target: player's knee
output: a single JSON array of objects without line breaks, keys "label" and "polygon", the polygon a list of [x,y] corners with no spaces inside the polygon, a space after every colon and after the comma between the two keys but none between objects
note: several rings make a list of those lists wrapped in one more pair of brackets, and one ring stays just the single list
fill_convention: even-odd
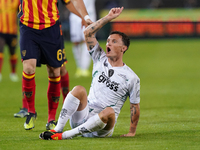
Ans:
[{"label": "player's knee", "polygon": [[65,65],[61,67],[60,68],[60,75],[63,76],[67,73],[67,71],[65,67]]},{"label": "player's knee", "polygon": [[80,100],[86,97],[87,97],[87,92],[85,88],[82,86],[78,85],[76,86],[72,89],[71,94],[76,97]]},{"label": "player's knee", "polygon": [[113,108],[109,107],[108,107],[104,109],[107,111],[105,112],[109,115],[107,116],[115,116],[115,112]]},{"label": "player's knee", "polygon": [[32,74],[35,73],[36,65],[36,59],[35,61],[33,60],[24,60],[23,63],[23,71],[28,74]]},{"label": "player's knee", "polygon": [[113,120],[114,122],[115,118],[115,112],[113,108],[109,107],[106,108],[101,112],[99,114],[100,117],[103,122],[106,123],[110,120]]}]

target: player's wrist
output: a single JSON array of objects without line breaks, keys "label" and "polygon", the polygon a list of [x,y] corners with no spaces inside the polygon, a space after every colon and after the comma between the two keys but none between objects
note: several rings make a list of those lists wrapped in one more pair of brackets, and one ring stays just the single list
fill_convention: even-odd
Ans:
[{"label": "player's wrist", "polygon": [[91,20],[89,16],[90,15],[85,15],[84,18],[85,21],[89,19]]},{"label": "player's wrist", "polygon": [[112,16],[108,15],[107,14],[104,18],[109,22],[114,19]]}]

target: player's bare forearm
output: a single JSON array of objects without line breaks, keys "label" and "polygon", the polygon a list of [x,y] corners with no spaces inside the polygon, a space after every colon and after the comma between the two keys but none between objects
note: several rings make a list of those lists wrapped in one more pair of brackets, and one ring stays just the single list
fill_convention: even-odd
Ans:
[{"label": "player's bare forearm", "polygon": [[131,118],[130,116],[131,120],[129,132],[130,133],[134,133],[135,135],[137,125],[139,120],[140,112],[140,105],[138,104],[131,104],[130,106],[131,114]]},{"label": "player's bare forearm", "polygon": [[83,17],[86,15],[88,15],[86,8],[84,4],[83,0],[71,0],[71,1],[77,10],[81,15]]},{"label": "player's bare forearm", "polygon": [[84,32],[86,44],[87,44],[88,50],[90,50],[96,45],[97,41],[95,35],[96,32],[101,29],[104,25],[110,21],[107,17],[104,17],[98,20],[99,21],[94,22],[87,27]]},{"label": "player's bare forearm", "polygon": [[[84,3],[83,0],[71,0],[71,1],[73,4],[79,15],[80,13],[81,16],[78,15],[78,16],[82,18],[82,24],[86,26],[90,25],[91,23],[92,25],[92,20],[91,22],[90,18],[85,19],[85,18],[83,17],[88,16],[88,12],[87,11]],[[77,15],[77,13],[75,14]]]},{"label": "player's bare forearm", "polygon": [[77,11],[72,2],[70,2],[66,4],[67,9],[72,13],[73,13],[78,16],[82,19],[82,25],[87,26],[89,25],[85,22],[85,20],[84,19],[78,11]]},{"label": "player's bare forearm", "polygon": [[96,45],[97,41],[95,35],[96,32],[100,30],[103,26],[112,20],[120,15],[123,9],[123,7],[119,8],[113,8],[109,11],[108,15],[107,15],[104,17],[91,24],[86,28],[84,32],[86,43],[88,47],[89,51],[90,50]]},{"label": "player's bare forearm", "polygon": [[130,116],[131,121],[130,122],[130,126],[129,133],[127,134],[121,135],[124,136],[135,136],[136,132],[137,125],[139,120],[140,112],[140,105],[138,104],[130,104],[131,118]]},{"label": "player's bare forearm", "polygon": [[77,11],[72,2],[70,2],[66,4],[67,9],[72,13],[73,13],[81,18],[82,18],[82,17],[78,11]]}]

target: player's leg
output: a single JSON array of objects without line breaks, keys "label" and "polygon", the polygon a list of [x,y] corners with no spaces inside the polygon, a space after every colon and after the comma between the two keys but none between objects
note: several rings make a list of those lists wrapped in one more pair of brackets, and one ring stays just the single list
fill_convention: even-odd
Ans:
[{"label": "player's leg", "polygon": [[17,75],[16,72],[17,58],[16,51],[17,39],[16,35],[10,35],[10,40],[8,46],[9,44],[10,59],[11,70],[10,77],[11,81],[16,82],[19,80]]},{"label": "player's leg", "polygon": [[[84,27],[80,28],[83,30],[78,34],[80,34],[80,38],[81,36],[82,38],[81,42],[82,41],[79,46],[81,50],[82,50],[80,54],[81,54],[81,62],[82,76],[86,76],[86,77],[90,75],[89,69],[91,62],[91,56],[89,55],[85,41],[83,32],[85,28]],[[92,0],[88,1],[84,1],[86,7],[88,11],[90,17],[93,22],[96,21],[96,13],[95,4],[95,0]]]},{"label": "player's leg", "polygon": [[19,118],[23,118],[27,116],[28,114],[28,106],[24,93],[23,85],[22,88],[22,109],[21,107],[19,112],[14,114],[14,117]]},{"label": "player's leg", "polygon": [[48,65],[47,66],[48,78],[49,80],[47,93],[48,103],[48,123],[46,125],[46,129],[49,130],[54,128],[56,124],[55,120],[56,112],[58,107],[60,96],[61,83],[60,71],[60,67],[56,68],[52,67]]},{"label": "player's leg", "polygon": [[81,36],[82,28],[81,30],[82,26],[82,22],[81,24],[82,20],[79,17],[72,13],[71,12],[69,17],[70,25],[70,37],[72,44],[73,42],[72,50],[74,57],[77,68],[75,75],[76,77],[80,77],[81,75],[81,54],[82,50],[80,46],[81,41],[83,40]]},{"label": "player's leg", "polygon": [[4,36],[0,34],[0,82],[2,80],[2,76],[1,72],[3,64],[3,57],[4,59],[3,54],[5,43],[5,39],[1,36]]},{"label": "player's leg", "polygon": [[28,110],[29,114],[27,115],[26,120],[24,124],[24,128],[27,130],[33,129],[35,125],[34,124],[37,114],[36,115],[35,104],[35,86],[36,88],[35,79],[36,61],[38,56],[39,50],[39,46],[38,48],[37,41],[38,43],[40,42],[40,38],[39,38],[36,30],[28,27],[20,23],[20,46],[21,58],[23,61],[23,67],[22,84],[23,94],[24,92],[25,101],[26,101],[28,106]]},{"label": "player's leg", "polygon": [[66,69],[65,64],[63,64],[63,67],[62,65],[60,70],[61,78],[61,87],[63,98],[63,102],[64,104],[64,100],[67,95],[69,92],[69,75],[67,70]]},{"label": "player's leg", "polygon": [[80,86],[77,86],[73,88],[72,91],[70,91],[65,99],[62,109],[60,113],[57,125],[54,129],[56,131],[62,132],[64,127],[66,123],[73,114],[77,111],[81,111],[85,109],[87,105],[87,92],[84,87]]},{"label": "player's leg", "polygon": [[76,66],[76,70],[75,75],[76,77],[80,77],[81,75],[81,50],[79,46],[79,42],[73,42],[72,49],[73,55],[75,60]]},{"label": "player's leg", "polygon": [[[10,61],[12,73],[10,75],[11,80],[13,81],[17,81],[18,79],[18,77],[16,73],[16,69],[17,59],[16,50],[17,40],[16,35],[12,38],[11,38],[9,46],[10,54]],[[22,86],[22,108],[20,108],[20,111],[14,114],[14,117],[19,118],[23,118],[27,116],[28,114],[28,104],[26,98],[24,94],[25,94],[25,90],[23,84]]]},{"label": "player's leg", "polygon": [[[87,106],[87,93],[84,87],[80,86],[77,86],[73,88],[72,91],[70,91],[65,99],[62,109],[59,116],[58,122],[54,130],[46,131],[40,134],[39,137],[42,139],[54,139],[50,136],[58,132],[62,132],[64,127],[66,123],[75,112],[81,112],[81,116],[77,116],[79,117],[79,119],[83,120],[80,117],[83,117],[87,119],[89,110]],[[60,137],[57,136],[59,135],[56,135],[55,139],[62,139],[62,135],[60,134],[59,133]],[[78,119],[77,117],[76,119]]]},{"label": "player's leg", "polygon": [[91,62],[91,55],[90,57],[89,53],[87,49],[87,46],[85,42],[86,41],[82,41],[79,45],[80,49],[82,50],[81,53],[81,70],[82,74],[81,75],[85,77],[89,76],[90,74],[89,69]]},{"label": "player's leg", "polygon": [[62,52],[63,54],[63,59],[64,63],[62,65],[60,69],[61,81],[61,87],[63,98],[63,103],[65,99],[65,98],[67,95],[69,91],[69,75],[65,65],[67,63],[67,59],[65,50],[64,45],[64,39],[62,29],[61,23],[60,25],[61,41]]},{"label": "player's leg", "polygon": [[89,76],[89,69],[91,61],[91,57],[88,52],[86,44],[84,40],[84,35],[83,33],[84,27],[82,26],[81,19],[76,16],[72,14],[71,16],[70,14],[70,30],[71,40],[73,43],[73,53],[77,67],[77,69],[76,74],[75,72],[76,77],[87,76]]},{"label": "player's leg", "polygon": [[40,43],[41,48],[43,52],[42,58],[45,64],[47,64],[47,69],[49,80],[47,93],[48,101],[48,121],[46,125],[46,128],[47,130],[52,129],[54,128],[56,124],[55,120],[56,112],[57,110],[60,97],[61,83],[60,68],[64,62],[65,61],[63,57],[63,40],[61,34],[60,28],[60,24],[57,20],[56,24],[51,27],[46,29],[44,33],[43,31],[42,38],[45,39],[41,45]]},{"label": "player's leg", "polygon": [[80,125],[73,129],[66,131],[62,133],[58,133],[61,132],[57,130],[53,131],[47,131],[40,134],[40,138],[45,139],[51,139],[56,140],[69,139],[76,136],[81,135],[83,135],[84,137],[85,134],[94,132],[94,135],[85,137],[104,137],[108,136],[112,134],[115,122],[115,114],[114,110],[110,107],[108,107],[106,108],[98,114],[95,115],[91,117],[84,123]]},{"label": "player's leg", "polygon": [[37,116],[37,114],[35,108],[35,86],[36,88],[35,79],[35,73],[36,63],[36,59],[28,59],[23,61],[23,67],[22,84],[22,88],[24,91],[24,96],[25,100],[27,103],[28,107],[28,111],[29,113],[26,118],[26,122],[24,124],[24,128],[27,130],[29,130],[35,127],[34,123]]},{"label": "player's leg", "polygon": [[[109,133],[109,131],[113,129],[115,122],[115,114],[114,110],[110,107],[108,107],[106,108],[98,114],[95,115],[89,118],[86,122],[71,130],[70,130],[63,132],[62,137],[62,139],[67,139],[71,137],[73,137],[79,135],[84,135],[86,133],[90,133],[96,131],[102,130],[102,129],[108,133]],[[99,136],[103,137],[103,136],[97,134],[94,136]],[[104,134],[104,136],[107,136],[107,134]]]}]

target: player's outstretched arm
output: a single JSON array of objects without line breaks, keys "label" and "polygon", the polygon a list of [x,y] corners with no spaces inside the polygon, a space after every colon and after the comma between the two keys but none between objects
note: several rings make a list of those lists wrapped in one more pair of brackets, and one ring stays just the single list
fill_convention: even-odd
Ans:
[{"label": "player's outstretched arm", "polygon": [[140,112],[140,105],[138,104],[130,104],[131,118],[130,126],[129,133],[127,134],[121,135],[121,137],[135,136],[136,132],[137,125],[139,120]]},{"label": "player's outstretched arm", "polygon": [[92,23],[92,22],[88,15],[88,12],[87,11],[84,3],[83,0],[71,0],[71,1],[76,9],[82,17],[83,18],[84,18],[88,26],[89,25]]},{"label": "player's outstretched arm", "polygon": [[106,16],[98,20],[87,27],[84,32],[86,42],[88,49],[89,50],[90,50],[96,45],[97,41],[96,36],[95,38],[95,33],[99,30],[106,24],[120,15],[123,9],[123,7],[121,7],[116,8],[112,8]]}]

